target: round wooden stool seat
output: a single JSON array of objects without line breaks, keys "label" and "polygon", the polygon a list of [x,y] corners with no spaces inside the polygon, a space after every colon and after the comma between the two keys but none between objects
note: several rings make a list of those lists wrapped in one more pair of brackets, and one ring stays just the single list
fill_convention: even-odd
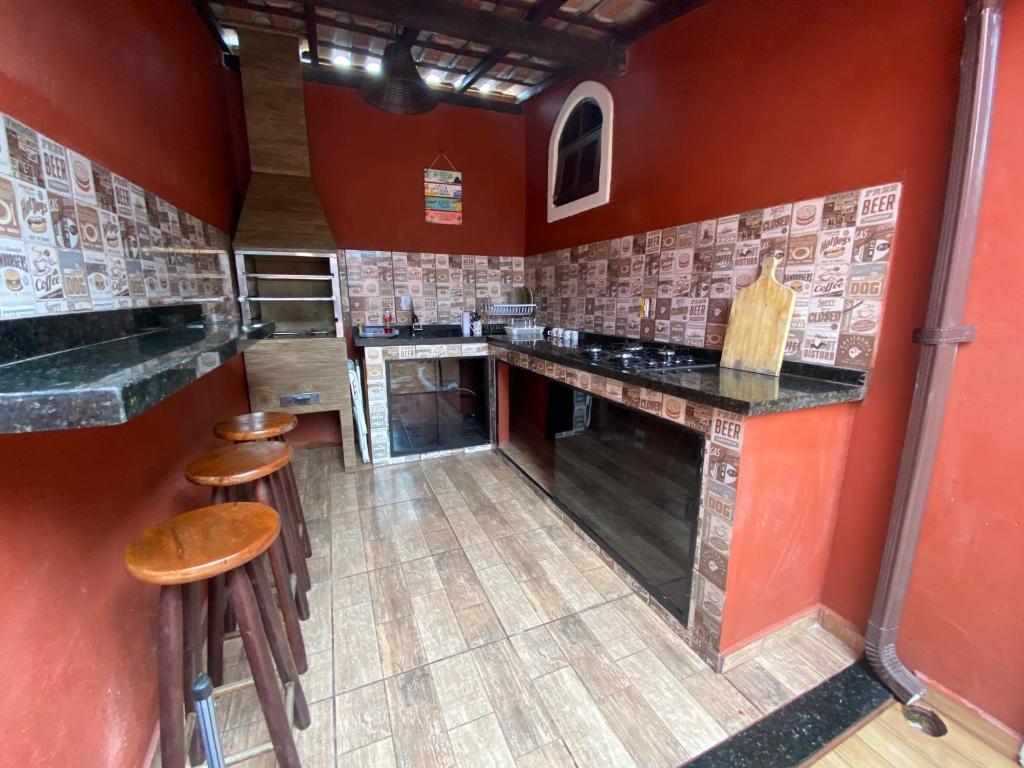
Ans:
[{"label": "round wooden stool seat", "polygon": [[251,482],[270,475],[288,465],[292,455],[291,448],[284,442],[278,441],[270,442],[253,442],[228,445],[211,451],[190,462],[187,466],[185,472],[187,478],[190,482],[200,485],[226,487]]},{"label": "round wooden stool seat", "polygon": [[243,442],[269,439],[279,437],[297,427],[297,419],[294,414],[282,412],[254,412],[241,415],[222,421],[215,425],[214,430],[215,435],[222,439],[237,442]]},{"label": "round wooden stool seat", "polygon": [[222,574],[244,565],[266,551],[276,539],[280,530],[280,518],[276,511],[264,504],[244,502],[211,505],[179,514],[147,530],[125,550],[124,561],[127,570],[141,581],[161,585],[177,585],[195,582]]}]

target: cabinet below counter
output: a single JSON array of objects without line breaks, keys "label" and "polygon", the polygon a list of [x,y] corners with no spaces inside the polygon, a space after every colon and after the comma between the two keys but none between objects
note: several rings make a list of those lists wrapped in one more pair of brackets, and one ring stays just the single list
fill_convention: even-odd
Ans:
[{"label": "cabinet below counter", "polygon": [[[707,362],[702,369],[624,372],[584,360],[578,349],[545,342],[517,342],[490,337],[495,372],[498,449],[549,494],[581,534],[593,540],[639,595],[715,670],[721,671],[769,632],[815,609],[819,600],[832,541],[849,442],[864,384],[790,373],[772,377],[720,368]],[[838,369],[832,377],[864,375]]]},{"label": "cabinet below counter", "polygon": [[491,447],[494,428],[492,361],[488,359],[489,346],[481,337],[473,337],[474,343],[442,343],[369,346],[364,350],[370,446],[373,463],[377,465],[416,460],[420,458],[487,449]]}]

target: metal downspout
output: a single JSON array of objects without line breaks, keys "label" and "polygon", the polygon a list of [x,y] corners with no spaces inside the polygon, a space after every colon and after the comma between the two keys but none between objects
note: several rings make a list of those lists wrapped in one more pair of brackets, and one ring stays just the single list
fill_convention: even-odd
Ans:
[{"label": "metal downspout", "polygon": [[974,327],[961,325],[977,230],[987,152],[1002,14],[1002,0],[970,0],[967,10],[953,148],[938,252],[924,328],[915,331],[914,338],[922,347],[884,553],[866,637],[866,655],[881,680],[905,703],[918,699],[926,688],[898,657],[896,641],[920,535],[958,344],[974,340]]}]

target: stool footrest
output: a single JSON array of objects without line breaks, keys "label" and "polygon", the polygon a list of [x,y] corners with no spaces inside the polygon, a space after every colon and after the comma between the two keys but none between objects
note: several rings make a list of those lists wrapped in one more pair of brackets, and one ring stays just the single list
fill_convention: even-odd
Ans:
[{"label": "stool footrest", "polygon": [[245,689],[254,686],[254,680],[251,676],[241,680],[228,683],[213,688],[212,694],[216,699]]}]

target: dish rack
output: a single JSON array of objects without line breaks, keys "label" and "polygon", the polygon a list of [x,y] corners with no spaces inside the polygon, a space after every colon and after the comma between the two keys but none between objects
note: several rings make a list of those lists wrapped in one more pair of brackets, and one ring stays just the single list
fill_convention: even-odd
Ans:
[{"label": "dish rack", "polygon": [[[544,334],[544,328],[535,325],[532,321],[527,325],[526,320],[534,315],[536,308],[536,304],[531,303],[527,304],[492,304],[486,307],[486,312],[490,318],[511,318],[511,323],[505,325],[504,329],[507,336],[513,340],[535,340],[542,339]],[[518,324],[522,320],[522,325]]]},{"label": "dish rack", "polygon": [[487,309],[487,313],[493,317],[527,317],[532,315],[536,309],[536,304],[491,304]]}]

